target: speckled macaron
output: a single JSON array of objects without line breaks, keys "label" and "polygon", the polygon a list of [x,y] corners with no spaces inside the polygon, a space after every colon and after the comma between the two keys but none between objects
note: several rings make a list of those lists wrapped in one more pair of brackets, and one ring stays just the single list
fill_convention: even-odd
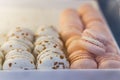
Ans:
[{"label": "speckled macaron", "polygon": [[13,40],[21,42],[25,44],[31,48],[32,50],[34,47],[34,46],[32,42],[25,38],[19,38],[16,36],[12,37],[11,37],[7,40]]},{"label": "speckled macaron", "polygon": [[15,40],[11,40],[9,41],[8,41],[1,46],[2,53],[3,52],[6,56],[6,52],[7,53],[12,50],[17,49],[27,50],[27,51],[31,52],[31,49],[25,44],[21,42]]},{"label": "speckled macaron", "polygon": [[16,36],[17,38],[21,37],[19,38],[25,38],[31,41],[32,43],[34,39],[34,33],[30,30],[26,28],[21,27],[17,27],[13,29],[8,33],[7,38],[8,36],[8,38]]},{"label": "speckled macaron", "polygon": [[66,58],[62,56],[61,58],[61,55],[54,53],[51,54],[48,52],[44,54],[44,56],[39,57],[38,61],[37,62],[37,69],[68,69],[69,68],[69,64]]},{"label": "speckled macaron", "polygon": [[39,28],[36,33],[36,35],[35,33],[36,38],[43,36],[51,36],[59,38],[59,34],[57,30],[52,26],[43,26],[39,27]]},{"label": "speckled macaron", "polygon": [[59,38],[51,36],[43,36],[38,38],[37,38],[35,42],[35,45],[37,45],[42,42],[52,42],[53,44],[53,42],[57,44],[58,46],[63,47],[63,43]]},{"label": "speckled macaron", "polygon": [[4,64],[3,65],[3,70],[32,70],[36,68],[34,62],[24,58],[16,58],[12,59],[9,59],[5,60]]},{"label": "speckled macaron", "polygon": [[24,58],[32,61],[35,61],[35,59],[33,55],[29,52],[24,50],[18,49],[14,49],[16,50],[13,50],[7,53],[5,57],[6,61],[8,59],[20,58]]},{"label": "speckled macaron", "polygon": [[34,54],[38,55],[39,54],[43,51],[49,48],[55,48],[62,49],[60,48],[62,47],[58,46],[59,45],[53,42],[43,42],[39,43],[39,44],[35,46],[34,50]]}]

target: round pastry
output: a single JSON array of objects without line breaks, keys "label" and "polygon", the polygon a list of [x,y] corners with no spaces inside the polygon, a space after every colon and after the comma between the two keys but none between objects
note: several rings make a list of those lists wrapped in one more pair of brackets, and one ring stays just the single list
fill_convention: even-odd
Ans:
[{"label": "round pastry", "polygon": [[97,69],[97,65],[95,61],[92,59],[80,59],[75,61],[71,64],[70,68],[73,69]]},{"label": "round pastry", "polygon": [[41,57],[43,56],[44,57],[47,55],[43,55],[47,53],[48,55],[48,53],[51,54],[55,53],[61,55],[61,57],[65,57],[65,55],[63,51],[59,49],[55,48],[47,48],[47,49],[43,51],[37,56],[37,60]]},{"label": "round pastry", "polygon": [[91,4],[86,3],[88,4],[85,4],[81,5],[79,9],[78,10],[78,11],[81,16],[85,16],[83,15],[89,12],[95,12],[97,10],[95,9],[94,8]]},{"label": "round pastry", "polygon": [[75,40],[80,39],[81,36],[74,36],[70,38],[66,41],[65,46],[68,47],[71,42]]},{"label": "round pastry", "polygon": [[45,41],[43,42],[42,42],[35,46],[34,51],[35,54],[37,55],[41,53],[43,51],[49,48],[56,48],[61,49],[61,47],[57,44],[53,42],[48,42],[50,41],[46,42]]},{"label": "round pastry", "polygon": [[43,37],[39,37],[35,42],[35,45],[37,45],[42,42],[47,42],[45,43],[50,42],[52,42],[53,44],[53,42],[60,46],[61,47],[63,47],[63,43],[62,42],[59,38],[51,36],[41,36]]},{"label": "round pastry", "polygon": [[1,49],[6,56],[6,52],[7,53],[12,50],[17,49],[27,50],[27,51],[31,52],[31,50],[28,46],[21,42],[13,40],[11,40],[5,43],[1,46]]},{"label": "round pastry", "polygon": [[25,38],[19,38],[16,36],[12,37],[11,37],[7,40],[13,40],[24,43],[25,44],[31,48],[32,50],[34,48],[34,44],[33,46],[32,42]]},{"label": "round pastry", "polygon": [[3,70],[32,70],[36,68],[34,62],[24,58],[16,58],[12,59],[9,59],[5,60],[4,64],[3,65]]},{"label": "round pastry", "polygon": [[70,28],[69,29],[72,27],[76,28],[77,29],[81,32],[82,32],[84,28],[82,22],[79,17],[79,15],[77,11],[73,9],[67,9],[63,11],[60,17],[60,26],[61,30],[65,30],[64,29],[66,26]]},{"label": "round pastry", "polygon": [[[117,54],[113,55],[100,56],[96,58],[97,61],[99,66],[97,67],[100,69],[118,69],[119,68],[120,70],[120,55],[115,55]],[[111,54],[112,54],[112,53],[111,52]]]},{"label": "round pastry", "polygon": [[14,49],[16,50],[13,50],[7,53],[5,57],[6,61],[8,59],[12,59],[20,57],[20,58],[24,58],[32,61],[35,61],[35,58],[34,57],[30,52],[19,49]]},{"label": "round pastry", "polygon": [[13,29],[8,33],[7,37],[8,35],[8,38],[16,36],[16,37],[25,38],[31,41],[32,43],[34,39],[34,33],[30,30],[26,28],[21,27],[17,27]]},{"label": "round pastry", "polygon": [[65,57],[61,57],[61,55],[54,53],[50,54],[48,53],[43,54],[46,56],[43,56],[39,57],[38,61],[37,62],[37,69],[68,69],[69,68],[69,64],[66,58]]},{"label": "round pastry", "polygon": [[82,16],[82,20],[86,25],[94,21],[99,21],[103,23],[104,23],[102,16],[96,12],[89,12],[83,15],[85,16]]},{"label": "round pastry", "polygon": [[78,30],[71,27],[71,29],[66,29],[68,30],[64,29],[65,30],[61,31],[61,36],[64,42],[65,42],[69,39],[75,36],[81,36],[81,32]]},{"label": "round pastry", "polygon": [[56,29],[52,26],[43,26],[39,27],[39,28],[36,33],[36,35],[35,33],[36,38],[43,36],[51,36],[59,38],[59,34]]}]

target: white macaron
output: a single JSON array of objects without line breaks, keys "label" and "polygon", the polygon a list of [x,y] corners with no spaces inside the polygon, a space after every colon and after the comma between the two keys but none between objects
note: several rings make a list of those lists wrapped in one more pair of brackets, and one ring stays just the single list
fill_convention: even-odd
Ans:
[{"label": "white macaron", "polygon": [[5,60],[4,64],[3,65],[3,70],[32,70],[36,68],[34,62],[24,58],[16,58],[12,59],[9,59]]},{"label": "white macaron", "polygon": [[37,37],[46,36],[53,36],[59,38],[59,35],[56,29],[52,26],[43,26],[39,27],[39,28],[36,33],[36,39]]}]

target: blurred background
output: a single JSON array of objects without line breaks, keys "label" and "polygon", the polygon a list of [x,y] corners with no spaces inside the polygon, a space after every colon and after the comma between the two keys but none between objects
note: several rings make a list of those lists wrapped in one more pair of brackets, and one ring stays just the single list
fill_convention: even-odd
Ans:
[{"label": "blurred background", "polygon": [[120,48],[120,0],[98,0],[98,2],[103,13],[105,17],[106,18],[110,28]]}]

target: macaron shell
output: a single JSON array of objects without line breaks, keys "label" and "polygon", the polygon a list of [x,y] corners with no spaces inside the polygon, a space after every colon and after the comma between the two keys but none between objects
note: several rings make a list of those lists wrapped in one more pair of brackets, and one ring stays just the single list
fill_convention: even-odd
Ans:
[{"label": "macaron shell", "polygon": [[35,54],[39,54],[43,51],[48,48],[56,48],[61,49],[61,48],[58,44],[51,42],[41,42],[40,44],[35,46],[34,51]]},{"label": "macaron shell", "polygon": [[57,44],[62,47],[63,47],[63,45],[62,41],[58,38],[51,36],[44,36],[37,38],[37,40],[35,41],[35,45],[36,45],[42,42],[52,42],[53,44],[53,42]]},{"label": "macaron shell", "polygon": [[16,36],[19,37],[26,38],[31,41],[35,40],[34,39],[34,33],[30,30],[26,28],[18,27],[17,27],[13,29],[8,33],[7,37],[8,35],[8,39],[10,37]]},{"label": "macaron shell", "polygon": [[79,9],[78,10],[79,14],[82,16],[87,13],[90,12],[96,11],[95,10],[91,4],[86,3],[86,4],[81,5]]},{"label": "macaron shell", "polygon": [[15,36],[16,37],[12,37],[7,40],[13,40],[21,42],[25,44],[32,49],[33,49],[34,46],[31,41],[30,41],[25,38],[18,38]]},{"label": "macaron shell", "polygon": [[34,62],[28,60],[23,58],[14,58],[16,59],[11,59],[5,60],[4,64],[3,65],[3,70],[31,70],[35,69],[35,67]]},{"label": "macaron shell", "polygon": [[120,69],[120,61],[114,60],[109,60],[105,61],[98,65],[100,66],[97,68],[102,69]]},{"label": "macaron shell", "polygon": [[65,40],[65,42],[70,38],[74,36],[81,36],[81,32],[80,34],[79,30],[73,29],[70,30],[70,29],[66,30],[65,30],[61,32],[61,35],[64,42]]},{"label": "macaron shell", "polygon": [[108,40],[105,35],[104,37],[104,33],[103,35],[99,30],[99,32],[93,29],[88,29],[84,30],[84,32],[82,33],[82,37],[85,37],[83,36],[87,37],[92,38],[104,44],[104,45],[108,44]]},{"label": "macaron shell", "polygon": [[36,33],[36,35],[35,33],[36,38],[43,36],[51,36],[51,34],[54,38],[55,37],[59,38],[59,34],[57,30],[52,26],[43,26],[39,27],[39,28]]},{"label": "macaron shell", "polygon": [[[73,9],[67,9],[63,11],[63,13],[62,12],[60,17],[60,28],[61,28],[61,30],[64,30],[64,28],[67,26],[70,28],[70,27],[73,27],[79,29],[82,32],[84,28],[83,25],[80,19],[79,19],[79,15],[76,10]],[[69,26],[71,26],[69,27]]]},{"label": "macaron shell", "polygon": [[106,48],[103,44],[98,41],[91,38],[86,38],[88,37],[84,38],[86,37],[83,38],[79,41],[80,45],[78,46],[82,46],[80,47],[86,50],[91,53],[92,53],[96,56],[105,55],[106,49]]},{"label": "macaron shell", "polygon": [[49,48],[43,51],[37,56],[37,61],[38,59],[43,57],[43,58],[47,56],[48,55],[57,53],[55,54],[58,54],[62,56],[60,57],[65,57],[65,55],[63,51],[59,49],[55,48]]},{"label": "macaron shell", "polygon": [[21,50],[14,50],[10,51],[10,52],[6,54],[5,58],[6,60],[12,58],[23,57],[27,59],[35,61],[35,58],[34,57],[30,52]]},{"label": "macaron shell", "polygon": [[61,59],[59,54],[51,54],[43,58],[38,60],[37,67],[37,69],[65,69],[69,68],[69,64],[67,60],[65,58],[63,59],[64,58]]},{"label": "macaron shell", "polygon": [[97,64],[94,60],[90,59],[79,59],[81,60],[77,60],[72,63],[70,67],[70,69],[97,69]]},{"label": "macaron shell", "polygon": [[89,12],[83,15],[85,16],[82,16],[82,20],[84,24],[88,24],[93,21],[99,21],[104,23],[102,16],[98,13],[96,12],[97,13],[93,12]]},{"label": "macaron shell", "polygon": [[17,49],[27,50],[27,51],[31,52],[31,49],[27,48],[28,47],[19,42],[15,41],[9,41],[5,43],[1,46],[1,49],[3,52],[5,54],[12,50]]},{"label": "macaron shell", "polygon": [[67,48],[72,41],[80,39],[81,36],[74,36],[70,38],[66,41],[65,45]]}]

